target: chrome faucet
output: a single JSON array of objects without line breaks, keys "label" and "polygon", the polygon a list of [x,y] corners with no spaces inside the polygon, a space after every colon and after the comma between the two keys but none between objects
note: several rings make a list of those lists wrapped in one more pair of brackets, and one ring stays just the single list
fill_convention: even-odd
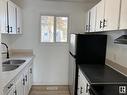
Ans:
[{"label": "chrome faucet", "polygon": [[6,53],[7,57],[6,57],[8,60],[9,56],[9,52],[8,47],[6,43],[2,43],[1,41],[1,45],[2,44],[6,47],[7,51]]}]

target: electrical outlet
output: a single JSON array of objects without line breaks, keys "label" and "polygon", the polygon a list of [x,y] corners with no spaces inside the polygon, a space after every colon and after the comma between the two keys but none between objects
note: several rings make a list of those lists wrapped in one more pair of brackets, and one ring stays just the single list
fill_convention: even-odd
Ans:
[{"label": "electrical outlet", "polygon": [[119,94],[126,94],[126,86],[119,86]]}]

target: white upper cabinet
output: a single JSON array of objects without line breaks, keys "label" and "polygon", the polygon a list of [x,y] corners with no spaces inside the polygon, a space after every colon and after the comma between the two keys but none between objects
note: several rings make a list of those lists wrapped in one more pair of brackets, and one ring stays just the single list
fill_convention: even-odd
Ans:
[{"label": "white upper cabinet", "polygon": [[96,24],[96,6],[94,7],[90,10],[90,27],[89,25],[90,32],[95,32]]},{"label": "white upper cabinet", "polygon": [[17,34],[22,34],[22,12],[21,8],[17,6],[17,16],[16,14],[17,18]]},{"label": "white upper cabinet", "polygon": [[0,18],[1,24],[1,33],[8,33],[7,26],[7,0],[1,0],[1,8],[0,6],[1,10],[1,20]]},{"label": "white upper cabinet", "polygon": [[[119,28],[120,14],[120,4],[121,0],[102,0],[97,4],[97,8],[96,21],[96,31],[99,31],[97,32],[101,31],[105,31],[118,30]],[[126,0],[125,1],[127,2]]]},{"label": "white upper cabinet", "polygon": [[127,29],[127,0],[121,0],[121,8],[120,21],[120,29]]},{"label": "white upper cabinet", "polygon": [[13,2],[9,1],[8,0],[7,6],[8,4],[8,19],[9,33],[12,34],[16,34],[16,6]]},{"label": "white upper cabinet", "polygon": [[103,26],[104,12],[104,0],[103,0],[99,2],[96,7],[96,31],[103,31]]},{"label": "white upper cabinet", "polygon": [[119,26],[119,21],[120,7],[120,0],[105,0],[105,10],[104,23],[103,21],[104,25],[105,26],[103,26],[105,31],[112,30],[118,30]]},{"label": "white upper cabinet", "polygon": [[21,34],[22,32],[22,14],[21,10],[22,12],[21,8],[11,1],[9,0],[2,0],[1,9],[1,29],[2,33],[7,34],[5,33],[12,34]]},{"label": "white upper cabinet", "polygon": [[89,32],[90,31],[89,27],[90,23],[90,12],[88,11],[85,16],[86,23],[85,26],[85,32]]}]

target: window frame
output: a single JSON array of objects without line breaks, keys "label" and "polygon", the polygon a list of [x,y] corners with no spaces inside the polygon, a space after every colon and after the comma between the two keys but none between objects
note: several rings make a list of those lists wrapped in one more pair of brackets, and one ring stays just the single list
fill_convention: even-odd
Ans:
[{"label": "window frame", "polygon": [[[39,18],[40,22],[40,31],[39,35],[40,33],[39,38],[40,43],[43,43],[45,44],[48,43],[46,44],[50,43],[48,44],[59,43],[68,43],[69,41],[69,25],[70,17],[67,15],[58,15],[44,14],[40,14],[40,20]],[[53,42],[42,42],[41,39],[41,17],[43,16],[54,16],[54,34],[53,32],[54,36]],[[56,18],[58,17],[67,17],[68,19],[67,28],[68,26],[67,31],[67,41],[65,42],[56,42]]]}]

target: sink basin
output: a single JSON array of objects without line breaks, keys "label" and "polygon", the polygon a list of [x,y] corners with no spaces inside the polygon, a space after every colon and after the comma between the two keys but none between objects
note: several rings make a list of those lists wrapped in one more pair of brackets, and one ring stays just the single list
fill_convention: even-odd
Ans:
[{"label": "sink basin", "polygon": [[2,70],[5,71],[9,71],[17,69],[17,68],[25,62],[25,60],[9,60],[2,63]]},{"label": "sink basin", "polygon": [[7,61],[6,61],[2,63],[3,65],[8,64],[15,65],[19,65],[25,62],[25,60],[9,60]]},{"label": "sink basin", "polygon": [[2,68],[3,71],[11,71],[16,69],[20,66],[16,65],[3,65]]}]

